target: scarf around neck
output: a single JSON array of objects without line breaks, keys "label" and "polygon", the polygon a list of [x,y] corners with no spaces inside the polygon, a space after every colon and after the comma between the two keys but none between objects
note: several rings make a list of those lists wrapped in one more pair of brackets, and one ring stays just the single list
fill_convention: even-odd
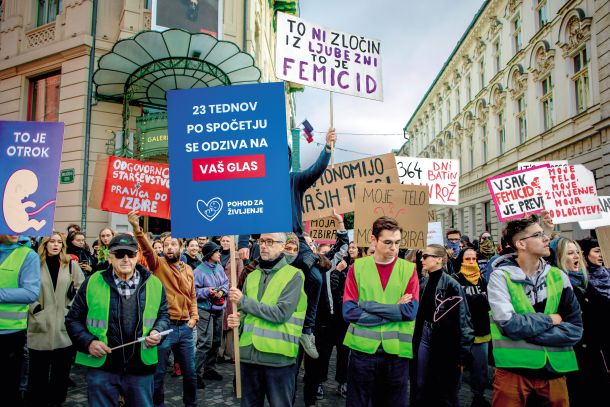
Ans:
[{"label": "scarf around neck", "polygon": [[609,270],[602,266],[589,266],[589,281],[590,285],[594,287],[600,294],[610,300],[610,270]]},{"label": "scarf around neck", "polygon": [[478,264],[462,264],[460,269],[460,273],[464,275],[464,276],[471,284],[476,285],[478,284],[481,274]]},{"label": "scarf around neck", "polygon": [[568,274],[569,279],[573,287],[578,287],[584,289],[585,289],[587,285],[587,281],[585,275],[582,271],[575,272],[569,271]]},{"label": "scarf around neck", "polygon": [[479,247],[479,251],[484,257],[489,258],[496,254],[495,247],[493,240],[489,239],[481,243]]}]

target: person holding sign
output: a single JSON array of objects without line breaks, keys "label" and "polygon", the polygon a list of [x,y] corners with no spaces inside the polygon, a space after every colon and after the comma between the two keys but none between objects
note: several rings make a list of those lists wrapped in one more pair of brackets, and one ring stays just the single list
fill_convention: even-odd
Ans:
[{"label": "person holding sign", "polygon": [[574,293],[568,276],[556,267],[552,267],[541,258],[550,256],[549,238],[537,221],[536,215],[509,221],[502,232],[504,240],[515,250],[515,254],[504,255],[492,263],[493,269],[488,286],[488,295],[492,318],[491,331],[494,360],[497,367],[494,380],[492,404],[496,406],[523,406],[534,394],[538,403],[542,400],[550,405],[569,405],[565,374],[579,369],[573,347],[580,341],[583,332],[581,310]]},{"label": "person holding sign", "polygon": [[35,301],[39,295],[40,285],[40,260],[34,251],[29,248],[29,241],[27,237],[21,238],[15,235],[0,235],[0,367],[0,383],[2,383],[2,402],[9,406],[18,405],[20,401],[19,387],[27,329],[29,304]]},{"label": "person holding sign", "polygon": [[[110,266],[107,270],[95,273],[82,284],[66,317],[66,328],[72,342],[78,351],[75,363],[89,367],[87,379],[88,405],[92,407],[107,407],[116,405],[121,393],[129,406],[153,407],[154,374],[158,359],[157,346],[161,341],[161,333],[169,328],[167,301],[161,281],[136,262],[138,246],[134,237],[127,234],[118,234],[108,244]],[[131,342],[136,343],[116,349],[112,349]],[[145,337],[144,343],[136,341],[141,337]]]},{"label": "person holding sign", "polygon": [[284,407],[291,406],[295,387],[294,373],[302,327],[305,316],[307,300],[304,290],[304,276],[300,270],[288,264],[283,253],[286,240],[286,233],[262,233],[259,238],[260,254],[260,263],[247,277],[242,291],[234,287],[230,288],[229,300],[237,303],[239,312],[231,314],[228,319],[229,328],[241,327],[240,338],[240,353],[243,396],[241,400],[241,406],[262,406],[266,397],[271,407]]},{"label": "person holding sign", "polygon": [[401,241],[402,229],[394,219],[386,216],[377,219],[373,224],[371,241],[375,249],[374,255],[356,259],[348,271],[343,301],[343,318],[350,323],[343,343],[351,349],[348,377],[346,407],[367,407],[371,404],[383,406],[406,406],[408,402],[409,360],[413,358],[412,340],[419,303],[419,281],[413,264],[397,257]]}]

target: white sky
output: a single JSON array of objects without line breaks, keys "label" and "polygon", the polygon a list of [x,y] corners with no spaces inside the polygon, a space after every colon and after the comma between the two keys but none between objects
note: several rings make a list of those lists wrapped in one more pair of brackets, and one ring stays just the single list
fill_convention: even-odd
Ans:
[{"label": "white sky", "polygon": [[[342,162],[389,152],[400,147],[404,143],[403,128],[482,4],[483,0],[432,0],[426,1],[404,0],[308,0],[300,2],[301,18],[337,30],[381,40],[384,102],[380,102],[334,93],[334,123],[338,136],[335,153],[335,162]],[[329,125],[329,92],[306,87],[304,93],[297,93],[297,124],[307,117],[316,132],[325,132]],[[301,138],[301,167],[305,168],[314,161],[322,147],[314,143],[308,144]],[[325,133],[315,133],[314,140],[324,144]],[[376,135],[344,135],[339,133],[367,133]],[[364,154],[341,151],[341,148]]]}]

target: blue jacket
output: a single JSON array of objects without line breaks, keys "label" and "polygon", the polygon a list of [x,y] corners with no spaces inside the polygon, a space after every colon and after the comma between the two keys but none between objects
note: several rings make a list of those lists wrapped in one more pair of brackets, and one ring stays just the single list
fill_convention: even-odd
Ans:
[{"label": "blue jacket", "polygon": [[[212,310],[218,311],[224,309],[226,306],[226,299],[229,289],[229,281],[223,267],[217,263],[212,263],[205,261],[200,264],[194,271],[194,280],[198,307],[207,311]],[[222,305],[214,304],[214,299],[210,297],[210,289],[216,289],[220,288],[224,294],[225,301]]]},{"label": "blue jacket", "polygon": [[[32,249],[26,257],[19,273],[18,288],[0,288],[0,303],[11,304],[29,304],[34,302],[38,298],[40,289],[40,258]],[[0,264],[6,259],[15,248],[22,246],[29,246],[29,239],[26,237],[20,237],[19,241],[14,244],[0,244]],[[0,335],[13,333],[19,330],[0,330]]]}]

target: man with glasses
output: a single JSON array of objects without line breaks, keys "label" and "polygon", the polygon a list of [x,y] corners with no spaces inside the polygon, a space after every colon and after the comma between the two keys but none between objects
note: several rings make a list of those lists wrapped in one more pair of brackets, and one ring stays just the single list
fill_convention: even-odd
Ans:
[{"label": "man with glasses", "polygon": [[351,349],[348,374],[346,406],[359,406],[366,407],[372,404],[388,406],[404,406],[408,404],[409,360],[413,358],[412,341],[419,301],[419,280],[413,264],[397,257],[401,241],[402,229],[394,219],[385,216],[377,219],[373,224],[371,240],[375,250],[373,255],[357,259],[348,271],[343,302],[343,317],[350,325],[343,343]]},{"label": "man with glasses", "polygon": [[291,406],[295,387],[294,373],[300,338],[305,316],[307,300],[304,291],[304,276],[300,270],[288,264],[283,253],[286,240],[286,233],[262,233],[258,241],[260,249],[260,261],[256,269],[248,274],[242,291],[236,288],[230,288],[229,300],[238,304],[238,312],[228,316],[228,324],[232,329],[241,325],[240,340],[240,352],[242,383],[242,406],[262,406],[266,395],[271,407]]},{"label": "man with glasses", "polygon": [[[70,338],[78,351],[75,362],[89,367],[87,377],[88,405],[96,407],[116,406],[120,394],[124,395],[127,405],[153,407],[154,374],[158,360],[157,347],[162,338],[159,333],[169,329],[169,320],[165,291],[159,279],[137,263],[138,244],[132,235],[119,234],[110,241],[108,259],[111,266],[106,270],[95,273],[81,285],[66,318],[66,327]],[[113,348],[135,341],[143,336],[145,341],[114,349]]]},{"label": "man with glasses", "polygon": [[503,232],[503,238],[516,252],[500,257],[492,265],[493,269],[488,286],[488,293],[492,316],[491,332],[496,371],[494,381],[492,402],[494,406],[523,406],[534,394],[538,403],[567,407],[569,403],[565,374],[578,369],[573,347],[581,338],[583,332],[581,311],[568,278],[561,270],[546,263],[543,258],[550,255],[549,237],[538,223],[537,217],[533,216],[507,222]]}]

